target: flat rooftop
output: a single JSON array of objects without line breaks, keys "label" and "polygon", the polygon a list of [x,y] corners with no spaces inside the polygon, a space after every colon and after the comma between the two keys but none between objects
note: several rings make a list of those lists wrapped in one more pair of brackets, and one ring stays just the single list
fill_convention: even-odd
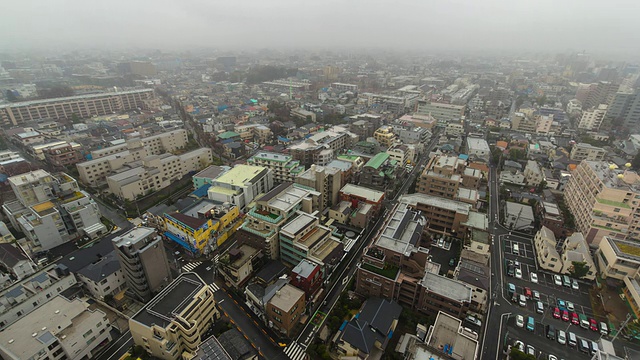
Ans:
[{"label": "flat rooftop", "polygon": [[103,93],[83,95],[74,96],[48,99],[17,102],[8,104],[0,105],[0,108],[12,108],[24,106],[39,105],[43,105],[51,103],[55,103],[69,101],[85,100],[87,99],[98,98],[106,96],[114,96],[131,94],[138,93],[149,92],[153,92],[153,89],[141,89],[137,90],[123,91],[117,92]]},{"label": "flat rooftop", "polygon": [[16,186],[18,186],[35,182],[46,177],[51,176],[49,173],[44,170],[39,169],[33,171],[8,178],[8,181]]},{"label": "flat rooftop", "polygon": [[155,233],[155,229],[146,227],[134,227],[129,231],[118,237],[117,237],[112,240],[115,245],[119,247],[124,245],[128,242],[134,243],[141,240],[146,238],[154,233]]},{"label": "flat rooftop", "polygon": [[458,201],[425,194],[419,193],[414,193],[401,196],[399,200],[400,203],[404,203],[414,207],[419,203],[444,209],[464,214],[469,214],[472,205]]},{"label": "flat rooftop", "polygon": [[[475,359],[477,358],[478,341],[472,338],[473,335],[468,333],[461,326],[463,321],[441,311],[437,315],[434,325],[429,329],[429,333],[426,343],[436,349],[445,343],[453,346],[451,358],[458,360]],[[423,359],[417,357],[415,359]]]},{"label": "flat rooftop", "polygon": [[442,276],[428,272],[426,272],[425,275],[421,281],[422,286],[432,292],[452,300],[460,302],[470,302],[472,295],[472,289],[461,282]]},{"label": "flat rooftop", "polygon": [[270,198],[267,203],[269,207],[276,209],[281,211],[288,212],[295,206],[300,203],[301,200],[313,192],[309,190],[304,189],[294,186],[287,186],[286,188],[274,197]]},{"label": "flat rooftop", "polygon": [[184,310],[194,299],[194,297],[202,288],[208,285],[196,274],[192,273],[183,273],[158,294],[137,313],[131,319],[149,327],[155,325],[166,328],[172,320]]},{"label": "flat rooftop", "polygon": [[266,171],[265,167],[248,165],[241,164],[236,166],[230,170],[219,176],[215,181],[221,183],[237,186],[245,186],[245,183],[252,182]]},{"label": "flat rooftop", "polygon": [[327,237],[316,246],[310,251],[309,256],[312,256],[319,261],[323,261],[328,256],[338,247],[342,246],[342,243],[333,237]]},{"label": "flat rooftop", "polygon": [[309,214],[302,212],[298,212],[298,215],[280,229],[282,230],[279,231],[287,233],[292,236],[296,236],[298,233],[318,220],[318,218]]},{"label": "flat rooftop", "polygon": [[214,179],[218,177],[223,173],[228,170],[229,170],[229,167],[224,166],[220,166],[212,165],[192,176],[196,178],[201,178]]},{"label": "flat rooftop", "polygon": [[291,161],[292,157],[293,156],[283,154],[268,152],[263,151],[257,153],[252,157],[256,159],[269,161],[286,162]]},{"label": "flat rooftop", "polygon": [[384,192],[380,191],[373,190],[366,187],[351,184],[347,184],[339,191],[345,195],[352,195],[358,197],[363,198],[367,201],[376,203],[381,201],[384,196]]},{"label": "flat rooftop", "polygon": [[289,284],[286,284],[271,298],[270,303],[277,308],[282,310],[288,313],[294,305],[298,302],[301,297],[304,298],[305,294],[303,291]]}]

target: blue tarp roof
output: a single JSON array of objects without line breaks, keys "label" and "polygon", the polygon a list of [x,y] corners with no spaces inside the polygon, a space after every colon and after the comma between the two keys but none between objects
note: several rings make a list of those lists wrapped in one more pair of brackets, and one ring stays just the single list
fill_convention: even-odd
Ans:
[{"label": "blue tarp roof", "polygon": [[0,182],[5,182],[8,178],[8,176],[4,174],[0,174]]},{"label": "blue tarp roof", "polygon": [[278,141],[286,142],[290,142],[291,140],[285,137],[279,136],[278,137]]},{"label": "blue tarp roof", "polygon": [[199,198],[207,197],[208,191],[209,187],[210,189],[211,184],[205,184],[191,193],[190,195],[192,195]]},{"label": "blue tarp roof", "polygon": [[343,331],[346,326],[348,322],[346,319],[342,324],[339,329],[339,331]]},{"label": "blue tarp roof", "polygon": [[469,156],[466,154],[459,154],[459,158],[463,160],[468,160]]},{"label": "blue tarp roof", "polygon": [[175,235],[167,231],[164,234],[166,237],[175,242],[187,250],[193,253],[198,253],[198,251],[192,247],[187,243]]}]

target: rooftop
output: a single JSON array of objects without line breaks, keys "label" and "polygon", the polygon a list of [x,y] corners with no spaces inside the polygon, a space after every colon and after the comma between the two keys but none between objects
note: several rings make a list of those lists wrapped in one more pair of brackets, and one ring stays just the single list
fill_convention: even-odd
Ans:
[{"label": "rooftop", "polygon": [[281,228],[281,232],[286,233],[294,238],[298,233],[318,220],[318,218],[309,214],[302,212],[298,212],[298,215]]},{"label": "rooftop", "polygon": [[302,277],[306,279],[307,278],[308,278],[319,265],[306,259],[303,259],[293,268],[292,273]]},{"label": "rooftop", "polygon": [[448,344],[453,347],[451,357],[456,360],[473,359],[477,358],[478,341],[472,337],[473,335],[466,332],[462,326],[462,321],[444,312],[440,311],[437,316],[434,324],[430,329],[426,340],[427,344],[435,348],[440,348],[441,345]]},{"label": "rooftop", "polygon": [[289,313],[292,307],[298,302],[300,298],[304,299],[305,293],[301,290],[289,284],[287,284],[278,291],[275,294],[271,299],[270,302],[273,306],[285,312]]},{"label": "rooftop", "polygon": [[347,184],[339,191],[345,195],[350,196],[352,195],[358,197],[363,198],[367,201],[371,202],[376,203],[380,202],[384,196],[384,192],[380,191],[373,190],[366,187],[351,184]]},{"label": "rooftop", "polygon": [[365,167],[371,167],[375,169],[378,169],[385,161],[389,159],[390,155],[389,154],[385,152],[381,152],[376,155],[368,161],[365,165]]},{"label": "rooftop", "polygon": [[103,93],[83,95],[74,96],[48,99],[37,100],[18,102],[8,104],[0,105],[0,108],[12,108],[24,106],[38,105],[42,105],[50,103],[54,103],[66,101],[70,101],[87,99],[98,98],[106,96],[122,95],[138,93],[147,92],[153,92],[153,89],[140,89],[136,90],[122,91],[117,92]]},{"label": "rooftop", "polygon": [[218,177],[214,182],[238,186],[245,186],[249,182],[254,182],[255,179],[260,177],[266,173],[267,169],[263,167],[259,166],[255,166],[247,165],[240,164]]},{"label": "rooftop", "polygon": [[172,218],[185,225],[193,230],[197,230],[198,229],[209,221],[209,219],[203,218],[199,218],[187,215],[177,212],[169,214],[165,214],[165,217]]},{"label": "rooftop", "polygon": [[131,243],[135,243],[141,240],[145,239],[149,236],[155,233],[155,229],[147,227],[135,227],[120,236],[113,238],[112,240],[115,246],[118,247],[125,245],[129,242]]},{"label": "rooftop", "polygon": [[208,286],[196,273],[183,273],[166,287],[148,303],[134,315],[131,319],[149,327],[155,325],[166,328],[172,320],[189,306],[192,301],[198,301],[193,297],[203,288]]},{"label": "rooftop", "polygon": [[94,282],[99,282],[112,274],[116,272],[120,269],[120,264],[117,256],[114,250],[105,256],[97,260],[83,268],[78,271],[79,274],[89,279]]},{"label": "rooftop", "polygon": [[640,262],[640,244],[632,241],[620,240],[616,240],[607,236],[602,239],[607,239],[617,254],[628,259],[633,261]]},{"label": "rooftop", "polygon": [[617,189],[628,191],[640,192],[640,176],[634,171],[619,169],[617,165],[602,161],[588,161],[584,160],[579,166],[588,166],[596,175],[608,188]]},{"label": "rooftop", "polygon": [[469,204],[458,201],[425,194],[419,193],[414,193],[401,196],[398,202],[407,204],[413,207],[417,206],[418,203],[439,208],[457,212],[458,213],[469,214],[471,209],[471,205]]},{"label": "rooftop", "polygon": [[423,287],[431,292],[455,301],[462,302],[470,302],[472,295],[472,289],[464,283],[436,274],[426,272],[420,283]]},{"label": "rooftop", "polygon": [[378,237],[374,240],[376,246],[394,251],[398,253],[405,254],[418,247],[419,242],[421,238],[423,229],[426,224],[425,218],[418,212],[410,209],[407,204],[400,203],[387,218],[382,228],[378,233]]},{"label": "rooftop", "polygon": [[[282,154],[262,151],[255,154],[252,158],[268,161],[286,162],[291,161],[292,157],[293,156]],[[251,158],[247,161],[251,162]]]},{"label": "rooftop", "polygon": [[363,306],[359,314],[350,321],[345,328],[342,335],[343,340],[364,353],[369,354],[374,350],[376,341],[384,344],[387,337],[392,327],[394,321],[398,319],[402,311],[402,307],[397,303],[378,298],[369,298]]},{"label": "rooftop", "polygon": [[216,178],[229,169],[229,168],[225,166],[221,166],[211,165],[194,175],[193,177],[198,178],[214,179]]},{"label": "rooftop", "polygon": [[467,145],[470,150],[483,151],[489,152],[490,150],[489,146],[486,140],[479,138],[468,137],[467,140]]}]

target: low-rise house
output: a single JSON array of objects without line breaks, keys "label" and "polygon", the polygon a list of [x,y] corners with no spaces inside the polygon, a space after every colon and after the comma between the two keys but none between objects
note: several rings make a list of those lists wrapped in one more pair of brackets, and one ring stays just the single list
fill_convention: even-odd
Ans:
[{"label": "low-rise house", "polygon": [[540,268],[554,272],[559,272],[562,268],[562,264],[560,255],[557,250],[557,241],[555,235],[549,228],[542,226],[540,230],[536,234],[534,238],[534,244],[537,260]]},{"label": "low-rise house", "polygon": [[36,265],[24,252],[17,244],[5,243],[0,243],[0,263],[5,270],[13,275],[18,281],[36,272]]},{"label": "low-rise house", "polygon": [[337,342],[338,349],[338,353],[341,359],[354,358],[361,359],[376,358],[376,354],[383,354],[397,324],[403,308],[395,302],[375,297],[366,300],[358,314],[349,321],[342,332]]}]

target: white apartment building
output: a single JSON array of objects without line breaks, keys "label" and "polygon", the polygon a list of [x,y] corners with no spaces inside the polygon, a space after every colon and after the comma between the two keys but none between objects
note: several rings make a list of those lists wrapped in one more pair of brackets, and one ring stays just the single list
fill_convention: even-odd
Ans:
[{"label": "white apartment building", "polygon": [[147,156],[139,163],[127,170],[107,177],[107,183],[111,192],[121,199],[134,200],[138,197],[146,195],[162,189],[191,172],[202,170],[213,162],[213,154],[211,148],[201,148],[178,156],[166,153],[164,154]]},{"label": "white apartment building", "polygon": [[596,108],[589,110],[583,112],[578,126],[579,129],[583,129],[591,131],[598,131],[607,113],[608,108],[608,104],[601,104]]},{"label": "white apartment building", "polygon": [[257,196],[268,192],[274,187],[274,178],[272,170],[261,166],[243,165],[241,164],[224,173],[213,181],[208,191],[208,198],[222,202],[228,202],[235,205],[240,209],[244,209]]},{"label": "white apartment building", "polygon": [[592,161],[600,161],[604,160],[607,153],[605,149],[591,145],[587,143],[578,143],[573,146],[570,155],[571,160],[580,161],[585,160]]},{"label": "white apartment building", "polygon": [[444,103],[433,102],[426,100],[419,100],[417,103],[416,113],[422,115],[427,115],[432,116],[441,123],[444,123],[452,121],[460,121],[464,116],[466,105],[456,105]]},{"label": "white apartment building", "polygon": [[4,203],[2,207],[14,227],[22,230],[30,242],[31,250],[46,250],[62,244],[78,236],[86,235],[93,238],[106,232],[106,226],[100,221],[101,215],[97,205],[86,192],[79,190],[76,180],[66,174],[60,173],[54,176],[43,170],[32,172],[12,177],[8,180],[18,200]]},{"label": "white apartment building", "polygon": [[64,267],[53,264],[46,267],[40,271],[22,280],[3,290],[0,294],[0,329],[4,329],[5,327],[54,298],[77,283],[75,276]]},{"label": "white apartment building", "polygon": [[491,152],[488,144],[486,140],[480,138],[468,137],[467,140],[467,154],[471,160],[482,160],[489,163],[490,154]]},{"label": "white apartment building", "polygon": [[107,295],[114,296],[126,288],[126,279],[115,251],[112,252],[83,268],[77,271],[77,275],[78,279],[91,294],[95,298],[104,300]]},{"label": "white apartment building", "polygon": [[542,115],[537,118],[536,125],[536,133],[541,133],[546,134],[550,132],[553,122],[553,115]]},{"label": "white apartment building", "polygon": [[341,83],[336,82],[331,84],[332,88],[338,91],[350,91],[354,93],[358,92],[358,85],[353,84]]},{"label": "white apartment building", "polygon": [[49,302],[0,332],[0,355],[7,360],[44,359],[71,359],[76,360],[92,358],[96,348],[111,340],[110,330],[111,326],[105,313],[99,310],[89,310],[89,304],[79,298],[69,300],[61,296],[57,296]]},{"label": "white apartment building", "polygon": [[540,184],[544,178],[544,174],[541,170],[537,161],[533,160],[528,160],[525,168],[523,173],[526,178],[527,184],[536,186]]}]

